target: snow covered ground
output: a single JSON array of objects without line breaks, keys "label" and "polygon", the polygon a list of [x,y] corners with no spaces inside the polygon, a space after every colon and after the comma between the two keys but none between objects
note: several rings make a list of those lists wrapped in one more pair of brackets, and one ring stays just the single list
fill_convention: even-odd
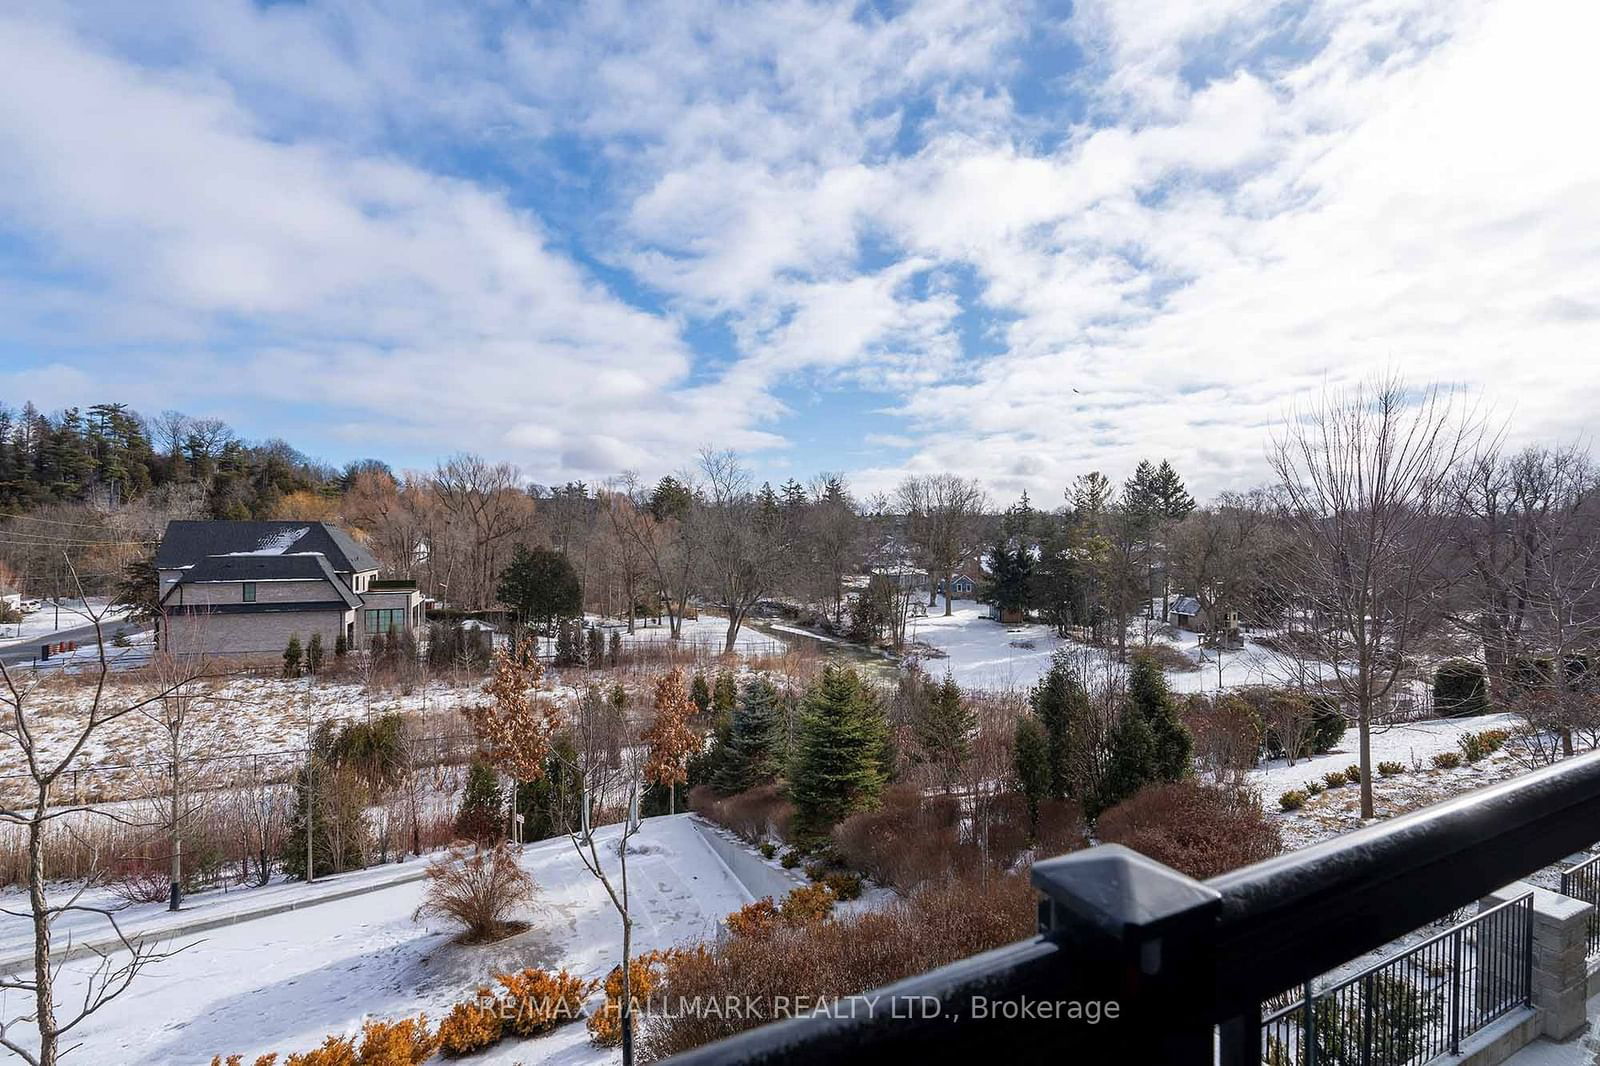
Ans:
[{"label": "snow covered ground", "polygon": [[[987,618],[988,606],[973,601],[955,600],[951,617],[944,616],[942,599],[926,616],[910,619],[907,640],[930,646],[940,653],[923,660],[924,667],[937,676],[948,670],[962,686],[998,690],[1029,687],[1048,671],[1051,657],[1058,648],[1068,647],[1095,660],[1108,661],[1107,653],[1058,636],[1053,627],[1040,623],[1002,624]],[[1298,665],[1247,638],[1244,649],[1223,652],[1220,678],[1214,649],[1202,648],[1199,635],[1181,630],[1167,630],[1152,621],[1149,641],[1164,644],[1188,657],[1195,669],[1168,671],[1168,681],[1175,692],[1203,692],[1255,684],[1284,682],[1294,675]],[[1130,625],[1129,649],[1137,648],[1144,641],[1143,621],[1138,619]]]},{"label": "snow covered ground", "polygon": [[[522,862],[540,884],[537,902],[524,916],[531,929],[494,945],[467,947],[452,943],[453,929],[438,919],[412,920],[425,886],[415,882],[178,939],[193,945],[139,977],[129,991],[86,1021],[78,1032],[83,1062],[138,1064],[204,1063],[215,1054],[243,1053],[248,1062],[258,1053],[308,1050],[329,1033],[355,1032],[366,1018],[394,1018],[425,1010],[434,1021],[496,971],[527,966],[568,969],[583,976],[602,979],[619,957],[619,922],[598,882],[583,868],[567,839],[554,839],[527,846]],[[685,815],[648,819],[630,846],[629,873],[635,908],[635,950],[644,951],[713,938],[724,915],[747,903],[750,897]],[[620,1052],[592,1047],[580,1022],[532,1042],[512,1039],[472,1062],[507,1066],[515,1062],[596,1064],[620,1060]],[[63,965],[61,999],[68,1003],[81,994],[91,963],[76,959]],[[0,999],[8,1017],[22,1009],[9,995]],[[611,826],[597,832],[603,842],[618,832]]]},{"label": "snow covered ground", "polygon": [[54,633],[76,629],[92,623],[94,614],[103,614],[102,623],[108,638],[113,635],[118,627],[126,623],[128,608],[108,609],[106,599],[91,597],[86,601],[62,599],[59,613],[53,603],[46,602],[42,608],[24,615],[20,623],[0,623],[0,648],[21,643],[48,642]]}]

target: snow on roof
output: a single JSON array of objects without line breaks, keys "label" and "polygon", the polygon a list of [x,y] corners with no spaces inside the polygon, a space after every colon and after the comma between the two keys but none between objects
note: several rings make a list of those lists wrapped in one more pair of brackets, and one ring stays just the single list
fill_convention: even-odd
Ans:
[{"label": "snow on roof", "polygon": [[1197,598],[1190,596],[1177,597],[1170,609],[1175,613],[1192,616],[1198,614],[1201,608]]},{"label": "snow on roof", "polygon": [[290,547],[310,532],[310,526],[273,531],[264,534],[253,551],[229,553],[230,554],[271,555],[284,555]]}]

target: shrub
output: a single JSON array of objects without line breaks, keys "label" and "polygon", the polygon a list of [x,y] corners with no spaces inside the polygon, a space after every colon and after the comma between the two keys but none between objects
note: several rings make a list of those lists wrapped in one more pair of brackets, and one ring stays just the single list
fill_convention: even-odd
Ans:
[{"label": "shrub", "polygon": [[430,1058],[440,1043],[437,1035],[429,1031],[426,1014],[413,1018],[408,1018],[393,1022],[367,1021],[363,1027],[358,1062],[363,1066],[417,1066]]},{"label": "shrub", "polygon": [[709,786],[697,786],[691,790],[689,798],[690,809],[711,821],[723,826],[748,843],[759,844],[770,835],[787,840],[793,815],[793,806],[784,797],[781,787],[775,784],[767,784],[725,797],[719,797]]},{"label": "shrub", "polygon": [[[1035,837],[1035,848],[1038,859],[1052,857],[1089,846],[1089,840],[1081,809],[1074,801],[1048,799],[1040,802]],[[991,825],[989,832],[989,849],[991,861],[996,870],[1008,870],[1015,860],[1015,854],[1002,847],[995,826]]]},{"label": "shrub", "polygon": [[582,1016],[582,1002],[596,986],[597,982],[581,980],[564,970],[553,973],[529,968],[513,974],[496,974],[495,979],[505,990],[505,997],[511,1018],[504,1018],[506,1010],[502,1008],[503,1023],[516,1035],[523,1037],[535,1036]]},{"label": "shrub", "polygon": [[1484,758],[1498,750],[1504,743],[1509,735],[1505,730],[1491,729],[1473,733],[1466,733],[1458,738],[1458,744],[1466,761],[1472,763]]},{"label": "shrub", "polygon": [[1243,788],[1206,785],[1193,780],[1152,785],[1102,814],[1096,829],[1101,841],[1120,843],[1196,878],[1202,880],[1281,853],[1282,843],[1277,823],[1266,815],[1256,794]]},{"label": "shrub", "polygon": [[731,936],[758,937],[767,935],[779,926],[781,917],[778,907],[770,897],[757,900],[727,915],[725,923]]},{"label": "shrub", "polygon": [[783,853],[780,859],[780,865],[786,869],[792,869],[798,867],[801,861],[801,853],[796,849],[791,848]]},{"label": "shrub", "polygon": [[835,900],[834,893],[827,884],[819,882],[795,888],[782,902],[779,909],[785,923],[795,926],[803,926],[825,919],[831,913]]},{"label": "shrub", "polygon": [[487,851],[475,849],[469,854],[464,847],[455,846],[447,857],[430,863],[426,871],[428,884],[423,901],[413,919],[428,915],[445,917],[458,923],[464,928],[459,940],[464,943],[480,943],[499,939],[525,928],[526,922],[512,920],[510,916],[517,907],[530,902],[536,889],[535,880],[519,865],[515,854],[502,843]]},{"label": "shrub", "polygon": [[759,850],[763,858],[770,860],[777,854],[777,845],[770,841],[764,841],[759,845]]},{"label": "shrub", "polygon": [[1432,763],[1435,768],[1443,770],[1454,769],[1462,765],[1462,757],[1459,753],[1446,751],[1435,754],[1432,758]]},{"label": "shrub", "polygon": [[841,871],[827,874],[821,881],[838,900],[845,901],[859,899],[862,893],[862,879],[859,874],[847,871]]},{"label": "shrub", "polygon": [[1321,794],[1325,789],[1324,785],[1321,781],[1315,780],[1309,780],[1303,783],[1302,789],[1308,797]]},{"label": "shrub", "polygon": [[1488,690],[1486,673],[1483,667],[1470,661],[1457,659],[1442,663],[1435,672],[1433,684],[1434,712],[1441,716],[1458,717],[1480,715],[1488,712]]},{"label": "shrub", "polygon": [[1281,809],[1285,811],[1291,811],[1299,809],[1303,806],[1307,798],[1304,792],[1297,790],[1290,790],[1281,794],[1279,801]]},{"label": "shrub", "polygon": [[480,1002],[456,1003],[441,1022],[437,1035],[440,1051],[446,1056],[465,1055],[493,1045],[501,1039],[503,1034],[503,1021],[498,1011],[488,1001],[489,989],[480,989]]},{"label": "shrub", "polygon": [[1402,763],[1393,761],[1383,761],[1378,763],[1377,768],[1380,775],[1386,777],[1399,775],[1404,772],[1405,767]]},{"label": "shrub", "polygon": [[1331,771],[1323,774],[1323,782],[1327,789],[1334,789],[1342,787],[1348,782],[1347,774],[1343,771]]},{"label": "shrub", "polygon": [[[587,1025],[593,1042],[602,1046],[618,1046],[622,1038],[622,970],[619,964],[607,975],[604,985],[606,999],[602,1008],[590,1016]],[[642,1003],[648,1003],[659,982],[661,969],[680,956],[689,953],[679,949],[654,951],[629,959],[629,998],[633,1011],[638,1011]]]},{"label": "shrub", "polygon": [[483,844],[488,844],[501,838],[505,827],[504,799],[498,775],[486,762],[475,758],[469,765],[462,803],[456,819],[456,831],[461,838]]},{"label": "shrub", "polygon": [[1355,784],[1359,784],[1362,779],[1362,767],[1358,764],[1353,764],[1345,769],[1345,776],[1348,783]]},{"label": "shrub", "polygon": [[[764,939],[731,938],[700,949],[676,953],[662,968],[659,998],[671,1004],[698,998],[719,1003],[729,996],[759,1000],[801,994],[835,998],[861,994],[906,977],[1031,935],[1036,922],[1036,897],[1025,874],[961,879],[926,886],[908,899],[894,901],[885,907],[816,922],[801,928],[780,928]],[[757,1012],[670,1011],[643,1018],[638,1044],[642,1061],[653,1061],[762,1024]]]}]

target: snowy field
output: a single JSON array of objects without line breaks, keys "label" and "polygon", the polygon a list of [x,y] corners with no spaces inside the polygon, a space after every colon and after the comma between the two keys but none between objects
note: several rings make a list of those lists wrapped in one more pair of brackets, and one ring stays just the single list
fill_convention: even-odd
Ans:
[{"label": "snowy field", "polygon": [[[243,1053],[247,1062],[259,1053],[309,1050],[330,1033],[355,1033],[366,1018],[395,1018],[425,1010],[434,1022],[498,968],[564,968],[585,977],[602,979],[619,958],[619,922],[598,882],[584,869],[566,838],[528,845],[522,861],[540,885],[536,905],[522,916],[533,927],[498,944],[466,947],[452,943],[453,929],[438,919],[412,920],[424,886],[413,882],[276,916],[255,919],[176,941],[193,945],[140,977],[126,994],[89,1019],[79,1031],[82,1062],[136,1065],[208,1062],[213,1054]],[[635,907],[634,949],[640,952],[715,938],[719,921],[751,898],[684,815],[648,819],[630,845],[629,872]],[[512,1039],[470,1061],[501,1066],[522,1062],[595,1064],[621,1060],[619,1051],[592,1047],[580,1022],[531,1042]],[[78,959],[63,965],[61,999],[68,1004],[80,995],[90,964]],[[15,1015],[21,1005],[0,998],[0,1007]],[[603,842],[618,831],[612,827],[597,832]]]},{"label": "snowy field", "polygon": [[[923,659],[921,664],[936,677],[949,671],[961,686],[993,690],[1030,687],[1048,671],[1052,654],[1063,646],[1109,663],[1108,653],[1059,637],[1052,626],[1037,623],[1003,624],[987,618],[988,606],[970,600],[955,600],[951,617],[943,616],[943,600],[925,616],[909,620],[907,640],[936,649],[936,653]],[[1214,649],[1200,647],[1200,635],[1176,629],[1163,636],[1161,625],[1150,623],[1150,643],[1162,643],[1184,654],[1196,668],[1167,672],[1168,683],[1175,692],[1210,692],[1247,685],[1284,682],[1295,675],[1298,665],[1247,638],[1244,649],[1223,652],[1220,676]],[[1144,642],[1143,620],[1130,623],[1129,650],[1134,650]]]}]

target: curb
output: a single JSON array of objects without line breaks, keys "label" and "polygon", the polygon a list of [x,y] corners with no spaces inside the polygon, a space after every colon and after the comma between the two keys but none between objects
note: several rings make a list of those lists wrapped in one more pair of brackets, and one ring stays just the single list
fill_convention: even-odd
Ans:
[{"label": "curb", "polygon": [[[420,880],[426,876],[427,864],[419,864],[418,868],[396,878],[337,890],[307,898],[290,899],[253,909],[244,909],[210,917],[199,917],[192,921],[160,926],[143,931],[130,931],[125,939],[133,943],[149,943],[225,927],[261,918],[270,917],[326,903],[335,902]],[[114,935],[90,940],[74,941],[59,949],[52,950],[50,957],[53,962],[63,962],[97,952],[123,950],[123,941]],[[34,960],[33,951],[0,959],[0,974],[16,972],[20,967],[32,967]]]}]

